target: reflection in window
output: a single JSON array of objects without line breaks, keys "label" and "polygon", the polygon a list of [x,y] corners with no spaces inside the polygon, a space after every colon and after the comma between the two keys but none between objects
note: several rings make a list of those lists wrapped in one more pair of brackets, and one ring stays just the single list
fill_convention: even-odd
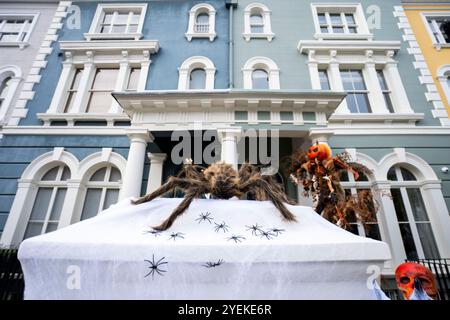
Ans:
[{"label": "reflection in window", "polygon": [[67,189],[67,180],[70,179],[70,171],[68,167],[64,165],[60,165],[49,170],[41,179],[38,183],[38,188],[29,220],[25,232],[24,239],[28,238],[56,230],[58,226],[59,221],[62,210]]},{"label": "reflection in window", "polygon": [[371,109],[368,98],[368,91],[365,84],[362,72],[361,70],[341,70],[341,75],[344,89],[347,93],[346,101],[348,108],[351,113],[370,113]]},{"label": "reflection in window", "polygon": [[250,15],[250,25],[251,33],[263,33],[264,31],[264,22],[262,14],[258,12],[259,13],[254,13]]},{"label": "reflection in window", "polygon": [[92,174],[87,184],[87,189],[80,221],[96,216],[101,211],[116,203],[118,198],[121,180],[121,175],[119,170],[115,167],[110,165],[99,169]]},{"label": "reflection in window", "polygon": [[319,74],[320,86],[322,90],[330,90],[330,86],[329,81],[328,74],[326,70],[319,70]]},{"label": "reflection in window", "polygon": [[205,89],[206,87],[206,73],[204,69],[199,69],[199,68],[191,71],[190,75],[189,88],[190,89]]},{"label": "reflection in window", "polygon": [[137,10],[135,11],[126,11],[122,12],[118,11],[108,11],[104,12],[102,20],[99,27],[99,33],[105,34],[126,33],[137,33],[139,24],[141,12]]},{"label": "reflection in window", "polygon": [[255,89],[269,89],[269,78],[268,74],[265,70],[259,69],[257,69],[252,72],[252,88]]},{"label": "reflection in window", "polygon": [[390,113],[394,113],[394,111],[391,98],[391,92],[388,87],[385,79],[384,74],[382,70],[377,70],[377,75],[378,79],[383,95],[386,106],[386,107]]}]

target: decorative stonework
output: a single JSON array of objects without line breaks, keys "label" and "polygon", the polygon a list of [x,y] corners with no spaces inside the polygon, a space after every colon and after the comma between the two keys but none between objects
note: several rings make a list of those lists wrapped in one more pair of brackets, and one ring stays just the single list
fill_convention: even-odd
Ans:
[{"label": "decorative stonework", "polygon": [[434,80],[426,62],[410,24],[402,6],[394,6],[394,17],[397,17],[399,21],[398,26],[404,33],[403,40],[409,44],[409,48],[407,48],[408,53],[414,56],[415,62],[413,62],[414,68],[419,70],[420,74],[419,78],[419,82],[426,87],[426,91],[425,95],[427,101],[432,103],[434,108],[431,112],[435,118],[439,119],[442,126],[450,126],[450,121],[449,116],[436,87]]},{"label": "decorative stonework", "polygon": [[7,125],[14,126],[19,124],[20,119],[25,118],[28,111],[26,107],[28,101],[34,99],[35,92],[33,89],[35,84],[40,82],[42,70],[46,68],[47,64],[47,56],[51,54],[53,49],[52,46],[53,42],[58,41],[58,32],[63,26],[62,20],[68,15],[67,9],[71,6],[72,1],[60,1],[57,8],[54,16],[41,45],[29,73],[24,82],[22,91],[14,107],[13,111]]}]

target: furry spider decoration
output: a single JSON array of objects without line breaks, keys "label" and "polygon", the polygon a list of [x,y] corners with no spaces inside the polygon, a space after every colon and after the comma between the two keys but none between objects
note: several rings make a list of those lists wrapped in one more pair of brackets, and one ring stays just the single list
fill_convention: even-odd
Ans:
[{"label": "furry spider decoration", "polygon": [[294,184],[303,186],[305,196],[313,196],[315,211],[328,220],[345,229],[348,227],[348,219],[355,217],[357,220],[366,222],[375,221],[375,216],[378,209],[371,191],[367,190],[360,191],[356,196],[347,196],[340,182],[341,175],[345,172],[350,172],[354,174],[356,180],[358,180],[360,173],[369,173],[368,169],[356,163],[350,161],[348,154],[343,153],[333,157],[331,153],[331,149],[325,144],[316,143],[309,148],[307,153],[300,151],[291,156],[290,161],[289,173]]},{"label": "furry spider decoration", "polygon": [[284,202],[293,204],[284,193],[281,185],[271,176],[262,175],[258,168],[249,164],[243,164],[239,172],[230,165],[222,162],[218,162],[213,164],[206,169],[198,165],[193,165],[191,160],[185,162],[185,164],[177,177],[170,177],[166,183],[154,192],[132,202],[135,204],[139,204],[150,201],[178,188],[185,193],[184,199],[166,220],[160,225],[153,228],[156,230],[163,231],[171,227],[174,222],[189,206],[194,199],[206,194],[210,194],[211,198],[222,199],[229,199],[233,197],[244,199],[250,194],[257,200],[261,201],[270,200],[280,212],[283,217],[288,221],[296,221],[295,216],[285,207]]}]

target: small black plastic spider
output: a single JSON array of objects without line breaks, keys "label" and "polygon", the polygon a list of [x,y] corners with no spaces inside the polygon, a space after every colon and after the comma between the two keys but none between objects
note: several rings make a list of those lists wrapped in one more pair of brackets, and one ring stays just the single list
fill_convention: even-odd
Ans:
[{"label": "small black plastic spider", "polygon": [[167,271],[160,268],[162,265],[167,264],[169,263],[164,261],[162,261],[166,258],[164,257],[155,262],[154,253],[152,256],[152,260],[143,260],[150,264],[149,269],[150,267],[150,270],[148,274],[146,274],[144,278],[150,275],[152,275],[152,281],[154,278],[155,273],[157,273],[159,275],[163,276],[163,273]]},{"label": "small black plastic spider", "polygon": [[283,229],[273,228],[268,231],[272,233],[276,236],[277,236],[283,233],[284,232],[286,231]]},{"label": "small black plastic spider", "polygon": [[180,232],[176,232],[178,233],[172,233],[169,238],[169,240],[173,239],[175,242],[176,238],[180,238],[184,239],[184,234]]},{"label": "small black plastic spider", "polygon": [[210,223],[213,219],[214,218],[210,217],[211,213],[209,212],[205,212],[207,213],[202,213],[198,216],[200,217],[194,220],[199,222],[197,223],[200,223],[206,221]]},{"label": "small black plastic spider", "polygon": [[253,233],[251,234],[255,236],[259,235],[257,233],[262,231],[262,226],[259,226],[256,222],[256,224],[249,226],[245,226],[247,227],[247,231],[251,231]]},{"label": "small black plastic spider", "polygon": [[271,233],[271,230],[265,231],[261,230],[259,236],[262,237],[267,237],[265,238],[269,240],[276,236],[275,234]]},{"label": "small black plastic spider", "polygon": [[225,222],[223,222],[220,224],[215,223],[216,227],[214,227],[214,230],[217,232],[219,232],[221,229],[224,233],[229,231],[229,226],[227,226]]},{"label": "small black plastic spider", "polygon": [[155,236],[156,237],[161,235],[161,231],[153,230],[147,230],[142,233],[144,234],[151,234]]},{"label": "small black plastic spider", "polygon": [[237,243],[241,242],[246,239],[245,237],[238,235],[232,235],[231,237],[227,238],[228,241],[232,240],[236,242]]},{"label": "small black plastic spider", "polygon": [[201,266],[203,266],[207,268],[213,268],[219,266],[224,263],[224,260],[222,259],[220,259],[216,262],[205,262],[207,263]]}]

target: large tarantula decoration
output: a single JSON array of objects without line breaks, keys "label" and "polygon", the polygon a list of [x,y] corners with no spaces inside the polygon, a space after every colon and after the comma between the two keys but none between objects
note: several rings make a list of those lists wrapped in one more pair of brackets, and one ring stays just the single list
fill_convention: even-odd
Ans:
[{"label": "large tarantula decoration", "polygon": [[242,165],[239,171],[235,170],[232,165],[221,162],[215,163],[206,168],[202,166],[192,164],[192,160],[187,160],[178,175],[170,177],[167,182],[155,191],[140,198],[132,202],[138,204],[151,201],[158,197],[162,196],[177,189],[181,190],[184,194],[184,199],[165,221],[160,225],[152,228],[159,231],[164,231],[171,227],[174,222],[189,206],[193,200],[207,194],[212,198],[221,199],[229,199],[236,196],[240,199],[253,199],[261,201],[271,200],[286,221],[296,221],[295,217],[286,207],[284,203],[294,204],[285,194],[282,186],[276,180],[273,176],[267,175],[263,175],[258,167],[246,163]]},{"label": "large tarantula decoration", "polygon": [[307,152],[302,151],[298,151],[289,158],[289,167],[288,172],[294,184],[303,186],[305,197],[312,197],[315,211],[320,214],[326,219],[345,229],[349,228],[349,221],[374,222],[378,206],[370,190],[361,190],[355,195],[347,195],[340,182],[341,176],[345,173],[353,173],[355,180],[359,179],[361,173],[367,174],[371,172],[362,165],[350,161],[349,155],[345,152],[333,157],[330,149],[327,144],[317,143],[309,148]]}]

